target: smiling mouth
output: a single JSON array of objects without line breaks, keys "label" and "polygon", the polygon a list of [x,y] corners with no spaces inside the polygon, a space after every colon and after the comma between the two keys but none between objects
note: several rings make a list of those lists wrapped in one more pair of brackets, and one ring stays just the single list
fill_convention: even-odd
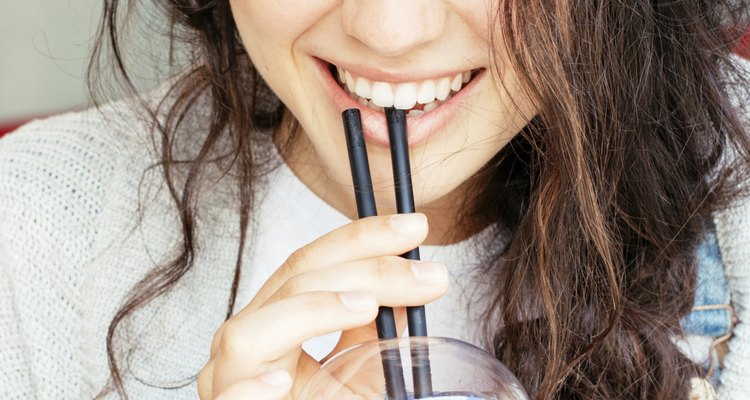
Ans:
[{"label": "smiling mouth", "polygon": [[357,76],[333,64],[329,64],[329,70],[342,89],[355,101],[362,106],[379,112],[383,112],[384,107],[393,107],[407,111],[408,115],[413,117],[423,115],[430,112],[449,100],[466,86],[479,73],[481,69],[470,70],[443,77],[418,81],[397,83],[374,81],[361,76]]}]

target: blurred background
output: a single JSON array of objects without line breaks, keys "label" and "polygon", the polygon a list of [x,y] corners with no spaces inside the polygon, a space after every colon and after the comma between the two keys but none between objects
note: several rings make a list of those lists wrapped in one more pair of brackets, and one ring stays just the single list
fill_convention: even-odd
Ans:
[{"label": "blurred background", "polygon": [[[102,0],[1,0],[0,11],[0,135],[29,120],[71,110],[84,108],[90,104],[85,81],[86,64],[101,13]],[[156,71],[152,66],[159,63],[147,50],[143,56],[148,58],[137,75],[140,87],[148,88],[164,76],[163,71]],[[156,53],[163,53],[163,42],[158,40],[160,34],[138,26],[133,36],[140,45],[154,49],[162,45]],[[150,1],[142,1],[142,12],[158,17]]]},{"label": "blurred background", "polygon": [[[101,11],[101,0],[3,0],[0,9],[0,135],[31,119],[85,107],[89,104],[85,80],[85,66]],[[137,70],[136,78],[140,88],[149,88],[169,73],[157,70],[154,66],[164,62],[165,44],[159,31],[161,15],[154,9],[154,4],[159,2],[141,1],[144,24],[129,32],[128,41],[138,46],[138,60],[133,63]],[[750,34],[737,48],[750,57]]]},{"label": "blurred background", "polygon": [[0,14],[0,129],[7,129],[28,119],[81,107],[86,104],[86,91],[84,81],[84,67],[93,35],[96,30],[101,0],[4,0]]}]

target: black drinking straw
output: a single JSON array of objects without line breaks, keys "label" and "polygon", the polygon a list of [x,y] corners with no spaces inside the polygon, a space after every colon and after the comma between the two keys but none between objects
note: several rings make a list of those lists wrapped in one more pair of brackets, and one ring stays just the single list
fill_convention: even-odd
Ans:
[{"label": "black drinking straw", "polygon": [[[345,110],[342,114],[348,153],[354,187],[356,204],[359,218],[363,218],[377,215],[377,213],[365,143],[361,123],[360,112],[357,108]],[[407,400],[407,395],[399,349],[386,350],[382,360],[388,400]],[[380,339],[390,339],[398,336],[393,310],[389,307],[380,307],[376,320],[377,334]]]},{"label": "black drinking straw", "polygon": [[[390,107],[385,110],[389,134],[390,147],[396,198],[397,213],[415,213],[415,207],[408,150],[406,119],[405,111]],[[415,399],[432,396],[432,385],[428,350],[425,346],[411,349]],[[413,337],[427,336],[425,306],[407,307],[407,312],[409,335]],[[419,248],[416,248],[402,255],[405,259],[420,260]]]}]

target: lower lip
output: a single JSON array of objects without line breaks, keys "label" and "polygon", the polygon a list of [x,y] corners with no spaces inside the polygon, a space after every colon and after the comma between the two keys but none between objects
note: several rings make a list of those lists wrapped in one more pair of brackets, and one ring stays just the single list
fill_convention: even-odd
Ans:
[{"label": "lower lip", "polygon": [[[416,147],[422,145],[437,133],[445,128],[450,120],[455,117],[461,108],[460,104],[466,96],[470,95],[476,86],[478,81],[483,77],[486,70],[482,69],[461,90],[456,93],[447,101],[428,113],[417,116],[407,116],[407,122],[408,142],[410,147]],[[340,113],[348,109],[355,108],[360,110],[365,138],[367,142],[379,146],[388,147],[389,143],[387,125],[384,113],[376,111],[361,105],[350,97],[337,82],[329,71],[329,63],[320,59],[316,59],[318,66],[318,71],[326,89],[333,94],[333,102]]]}]

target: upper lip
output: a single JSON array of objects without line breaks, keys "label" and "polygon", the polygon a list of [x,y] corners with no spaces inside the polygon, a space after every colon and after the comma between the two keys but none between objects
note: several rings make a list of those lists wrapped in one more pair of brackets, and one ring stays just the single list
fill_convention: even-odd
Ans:
[{"label": "upper lip", "polygon": [[478,68],[461,68],[437,70],[418,70],[410,71],[402,70],[402,71],[391,69],[387,67],[373,67],[365,64],[341,62],[322,60],[325,62],[341,68],[355,75],[367,78],[368,80],[382,82],[397,83],[421,81],[431,79],[437,79],[476,69]]}]

